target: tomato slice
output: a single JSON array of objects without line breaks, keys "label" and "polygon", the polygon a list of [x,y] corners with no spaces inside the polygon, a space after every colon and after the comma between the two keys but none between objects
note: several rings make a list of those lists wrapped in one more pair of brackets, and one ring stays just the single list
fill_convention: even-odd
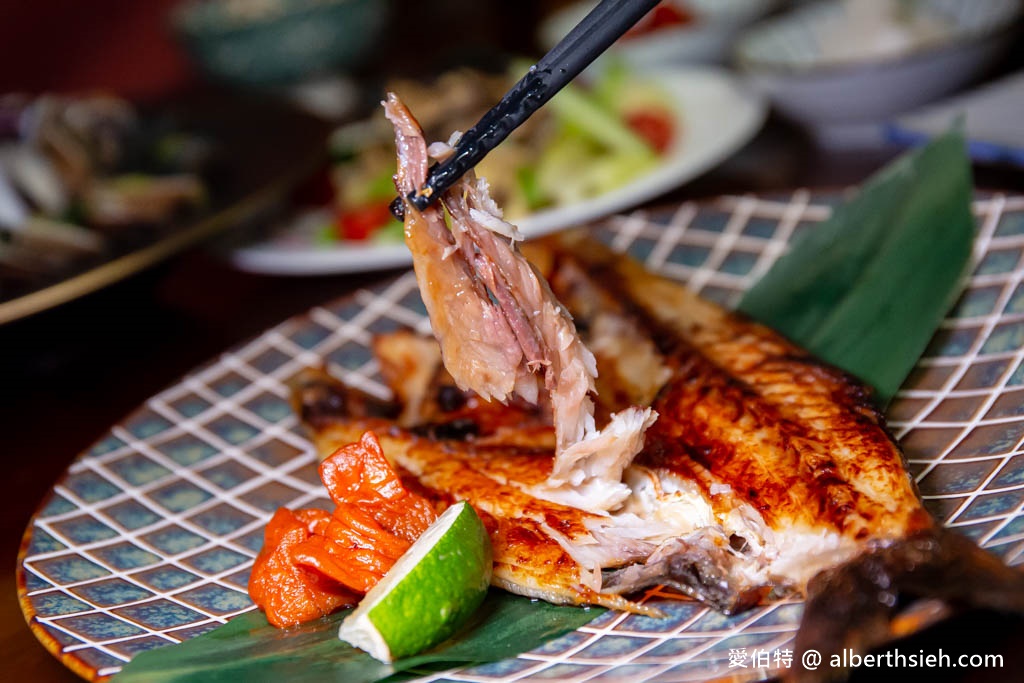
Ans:
[{"label": "tomato slice", "polygon": [[342,239],[360,241],[368,239],[379,228],[389,223],[392,217],[390,211],[388,201],[369,203],[341,211],[337,214],[336,225],[338,236]]},{"label": "tomato slice", "polygon": [[674,121],[668,113],[661,111],[644,110],[630,113],[625,116],[625,120],[628,127],[645,140],[654,150],[660,154],[664,153],[672,142],[674,131]]}]

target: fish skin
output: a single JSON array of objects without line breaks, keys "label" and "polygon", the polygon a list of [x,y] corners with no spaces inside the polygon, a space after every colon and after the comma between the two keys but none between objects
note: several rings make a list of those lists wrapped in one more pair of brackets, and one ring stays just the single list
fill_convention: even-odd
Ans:
[{"label": "fish skin", "polygon": [[924,509],[900,449],[885,427],[884,419],[861,384],[842,371],[822,363],[769,328],[703,299],[675,282],[651,273],[635,262],[576,232],[550,239],[550,246],[561,259],[570,259],[594,281],[603,283],[637,318],[673,364],[675,373],[653,404],[661,416],[648,433],[648,444],[636,463],[692,473],[696,465],[731,487],[745,500],[758,509],[772,528],[827,526],[856,541],[900,537],[934,524]]}]

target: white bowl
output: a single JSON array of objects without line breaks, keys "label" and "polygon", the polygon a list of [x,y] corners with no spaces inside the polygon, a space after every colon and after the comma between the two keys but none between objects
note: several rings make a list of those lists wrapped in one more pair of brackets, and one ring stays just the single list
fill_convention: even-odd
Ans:
[{"label": "white bowl", "polygon": [[[694,63],[718,63],[727,60],[734,40],[741,30],[766,14],[778,4],[778,0],[674,0],[694,18],[690,23],[676,27],[664,27],[642,35],[621,39],[609,50],[609,54],[636,69],[658,66]],[[596,0],[583,0],[555,12],[539,26],[538,41],[543,48],[550,49],[563,37],[597,4]],[[606,57],[601,57],[598,62],[606,61]]]},{"label": "white bowl", "polygon": [[835,138],[838,131],[876,124],[964,87],[990,67],[1012,43],[1024,6],[1017,0],[891,0],[890,5],[913,9],[917,24],[880,22],[878,10],[887,4],[880,0],[832,1],[806,6],[753,27],[737,41],[735,56],[738,67],[753,87],[769,97],[777,110],[789,118],[809,125],[825,137]]}]

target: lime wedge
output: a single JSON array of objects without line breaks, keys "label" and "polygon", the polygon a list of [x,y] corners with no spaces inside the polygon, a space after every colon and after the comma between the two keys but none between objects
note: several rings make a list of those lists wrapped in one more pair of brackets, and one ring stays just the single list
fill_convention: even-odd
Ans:
[{"label": "lime wedge", "polygon": [[459,502],[447,509],[400,558],[379,583],[367,593],[356,609],[343,621],[339,631],[339,638],[365,651],[378,660],[388,662],[415,654],[438,644],[454,634],[469,618],[485,598],[492,571],[492,553],[487,532],[473,508],[465,502]]}]

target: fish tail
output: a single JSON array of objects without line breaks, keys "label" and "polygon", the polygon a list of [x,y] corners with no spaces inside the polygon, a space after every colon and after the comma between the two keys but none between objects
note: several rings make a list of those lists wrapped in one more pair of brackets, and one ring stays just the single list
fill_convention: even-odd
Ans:
[{"label": "fish tail", "polygon": [[794,664],[786,679],[803,683],[843,679],[848,672],[841,667],[821,666],[816,670],[807,670],[799,664],[804,653],[813,650],[820,654],[823,663],[848,661],[847,653],[865,654],[870,650],[929,625],[950,611],[973,608],[1013,614],[1024,614],[1024,572],[1007,566],[966,537],[952,531],[936,526],[862,554],[848,562],[818,574],[809,583],[803,618],[796,638]]}]

